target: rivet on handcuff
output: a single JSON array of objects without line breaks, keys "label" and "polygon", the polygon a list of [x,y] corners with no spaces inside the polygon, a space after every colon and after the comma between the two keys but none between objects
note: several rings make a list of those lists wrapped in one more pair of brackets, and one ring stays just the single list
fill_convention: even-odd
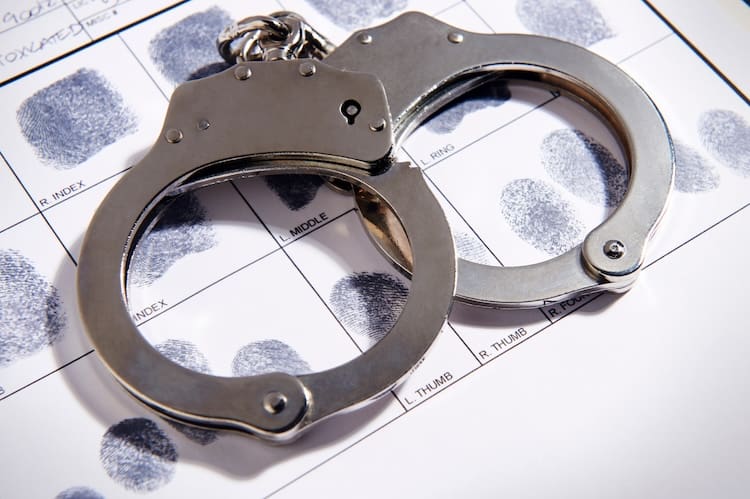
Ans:
[{"label": "rivet on handcuff", "polygon": [[[145,157],[114,186],[96,212],[83,242],[78,269],[78,292],[83,323],[101,359],[127,391],[164,417],[207,428],[235,430],[276,442],[290,441],[316,422],[378,396],[400,382],[424,356],[446,320],[453,298],[486,307],[534,307],[575,295],[605,290],[621,292],[631,287],[642,265],[645,245],[661,217],[672,185],[674,167],[671,140],[660,114],[645,92],[616,66],[577,45],[533,35],[467,33],[419,13],[407,13],[381,26],[356,32],[337,49],[296,14],[281,12],[244,19],[224,32],[217,43],[222,56],[236,65],[220,74],[180,85],[172,96],[161,135]],[[199,187],[240,177],[286,173],[318,174],[354,186],[361,214],[376,243],[412,278],[409,295],[400,317],[385,337],[363,355],[329,371],[297,376],[279,373],[237,378],[218,377],[191,371],[161,356],[139,333],[128,312],[126,292],[127,269],[135,243],[153,226],[154,208],[170,198]],[[630,176],[627,194],[611,217],[591,232],[581,246],[541,264],[506,269],[456,259],[449,224],[418,168],[393,160],[398,143],[439,107],[496,76],[540,84],[577,99],[599,114],[615,132],[626,154]]]}]

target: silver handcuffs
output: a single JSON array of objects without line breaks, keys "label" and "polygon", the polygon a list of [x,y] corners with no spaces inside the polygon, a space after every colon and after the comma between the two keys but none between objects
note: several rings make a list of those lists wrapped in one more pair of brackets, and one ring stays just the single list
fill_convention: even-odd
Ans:
[{"label": "silver handcuffs", "polygon": [[[163,417],[206,428],[235,430],[274,442],[287,442],[318,421],[374,398],[397,385],[421,360],[444,324],[454,298],[483,307],[535,307],[576,295],[604,290],[621,292],[631,287],[642,265],[645,245],[663,214],[672,183],[674,166],[670,136],[659,112],[644,91],[616,66],[580,47],[562,41],[531,35],[495,35],[464,32],[420,13],[407,13],[378,27],[359,31],[336,48],[293,13],[285,12],[243,19],[220,37],[219,51],[240,63],[218,75],[183,84],[173,93],[161,135],[145,157],[114,186],[94,215],[82,245],[78,269],[79,307],[87,333],[102,360],[127,391]],[[361,215],[379,247],[412,278],[410,292],[400,317],[385,337],[359,358],[324,372],[296,376],[280,373],[238,378],[219,377],[191,371],[165,358],[143,338],[130,317],[126,294],[127,270],[135,243],[153,226],[154,208],[166,199],[202,186],[241,177],[287,173],[319,174],[355,186]],[[438,108],[490,78],[499,76],[544,85],[579,100],[599,114],[619,138],[631,170],[627,195],[611,217],[591,232],[581,245],[547,262],[515,268],[494,267],[456,259],[449,223],[417,167],[394,161],[395,151],[401,140]]]}]

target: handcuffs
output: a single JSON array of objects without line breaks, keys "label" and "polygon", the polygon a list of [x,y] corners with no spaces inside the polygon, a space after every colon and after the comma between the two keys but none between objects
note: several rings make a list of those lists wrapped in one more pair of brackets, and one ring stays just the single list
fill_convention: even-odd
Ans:
[{"label": "handcuffs", "polygon": [[[145,157],[114,186],[94,215],[82,245],[78,269],[78,289],[81,317],[90,338],[101,359],[120,383],[139,400],[164,417],[205,428],[235,430],[274,442],[291,441],[312,424],[372,399],[395,386],[419,363],[443,326],[454,298],[475,305],[498,308],[535,307],[576,295],[601,291],[623,292],[632,285],[643,263],[645,245],[663,214],[674,176],[672,145],[665,123],[648,95],[619,68],[583,48],[555,39],[519,34],[476,34],[460,30],[420,13],[407,13],[378,27],[357,31],[337,49],[295,14],[282,12],[244,19],[229,29],[218,39],[220,53],[237,64],[220,74],[181,85],[173,93],[161,135]],[[282,373],[230,378],[194,372],[165,358],[141,336],[129,314],[126,293],[127,270],[135,243],[154,225],[154,208],[165,200],[196,188],[240,177],[285,173],[318,174],[354,186],[365,224],[382,250],[411,277],[410,293],[399,318],[384,338],[356,359],[326,371],[296,376]],[[450,228],[420,169],[393,159],[398,144],[432,112],[488,79],[500,76],[550,87],[585,104],[601,116],[619,138],[629,166],[629,188],[620,206],[575,249],[543,263],[512,268],[494,267],[457,259]]]}]

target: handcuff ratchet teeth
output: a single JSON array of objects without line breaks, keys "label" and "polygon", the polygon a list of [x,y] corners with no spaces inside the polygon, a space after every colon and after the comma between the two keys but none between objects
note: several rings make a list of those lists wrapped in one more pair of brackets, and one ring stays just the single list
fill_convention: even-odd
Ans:
[{"label": "handcuff ratchet teeth", "polygon": [[[288,442],[315,423],[382,394],[402,380],[423,357],[446,320],[457,286],[460,299],[482,305],[529,306],[577,292],[628,286],[642,261],[643,246],[661,215],[673,175],[670,139],[660,116],[646,94],[616,67],[583,49],[559,41],[527,35],[479,35],[459,31],[422,14],[407,13],[377,28],[357,33],[336,49],[292,13],[279,13],[286,27],[279,27],[267,18],[249,18],[232,32],[245,38],[238,48],[229,36],[218,41],[226,57],[275,60],[271,62],[243,62],[217,75],[184,84],[174,91],[160,136],[143,159],[119,180],[96,211],[82,244],[78,269],[79,307],[86,331],[104,364],[131,394],[161,415],[188,424],[207,428],[235,430],[274,442]],[[385,337],[360,357],[328,371],[296,376],[281,373],[235,378],[218,377],[191,371],[161,356],[139,333],[127,310],[127,270],[134,246],[153,224],[155,207],[183,192],[233,178],[286,173],[319,174],[349,183],[369,195],[406,236],[397,249],[408,255],[408,269],[412,275],[409,296],[397,321]],[[584,100],[607,119],[624,142],[631,167],[630,191],[614,215],[589,235],[582,248],[552,260],[547,267],[497,269],[457,260],[448,222],[419,169],[392,159],[397,142],[441,104],[493,74],[550,84]],[[292,51],[283,46],[286,38],[307,40]],[[331,53],[325,60],[293,59],[301,54],[318,57]],[[356,103],[356,118],[346,114],[347,104]],[[264,23],[271,23],[272,34],[264,33]],[[616,239],[626,251],[609,243]],[[539,280],[560,281],[555,286]]]}]

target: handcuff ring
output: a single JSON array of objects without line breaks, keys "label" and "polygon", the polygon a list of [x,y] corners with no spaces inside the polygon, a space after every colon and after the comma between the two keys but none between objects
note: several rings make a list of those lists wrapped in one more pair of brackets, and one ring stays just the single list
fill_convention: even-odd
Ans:
[{"label": "handcuff ring", "polygon": [[[670,135],[661,115],[647,94],[623,71],[605,59],[583,48],[560,40],[532,35],[510,34],[480,34],[463,31],[420,13],[410,12],[380,26],[355,32],[324,61],[342,69],[374,73],[383,83],[393,117],[393,125],[397,144],[430,115],[448,102],[495,75],[542,85],[572,98],[597,113],[613,131],[623,147],[630,172],[629,183],[624,199],[611,216],[588,234],[583,243],[552,259],[536,264],[514,267],[501,267],[481,264],[458,258],[457,300],[478,306],[494,308],[535,308],[576,296],[601,291],[625,292],[633,285],[643,264],[646,244],[655,230],[666,208],[674,177],[674,159]],[[384,254],[404,273],[409,274],[409,256],[402,231],[387,209],[373,197],[360,191],[357,197],[359,212],[370,234]]]},{"label": "handcuff ring", "polygon": [[[268,63],[250,62],[205,79],[182,84],[173,94],[161,136],[143,159],[116,183],[96,212],[82,244],[78,268],[79,307],[83,323],[98,354],[117,380],[135,397],[161,415],[180,422],[209,428],[235,430],[276,442],[292,441],[302,430],[327,417],[374,398],[397,384],[418,364],[446,321],[455,289],[456,263],[448,222],[418,168],[391,163],[392,130],[389,124],[374,132],[368,123],[388,118],[389,112],[382,86],[375,76],[338,70],[316,60],[312,73],[309,59]],[[139,332],[129,315],[126,296],[128,261],[138,238],[150,227],[149,212],[166,197],[220,181],[266,173],[300,173],[334,176],[375,192],[396,211],[408,233],[415,258],[415,271],[401,315],[385,337],[359,357],[327,371],[297,376],[279,373],[237,378],[218,377],[191,371],[162,356]],[[356,122],[349,125],[341,114],[342,103],[355,99],[361,106]],[[209,127],[195,126],[208,121]]]}]

